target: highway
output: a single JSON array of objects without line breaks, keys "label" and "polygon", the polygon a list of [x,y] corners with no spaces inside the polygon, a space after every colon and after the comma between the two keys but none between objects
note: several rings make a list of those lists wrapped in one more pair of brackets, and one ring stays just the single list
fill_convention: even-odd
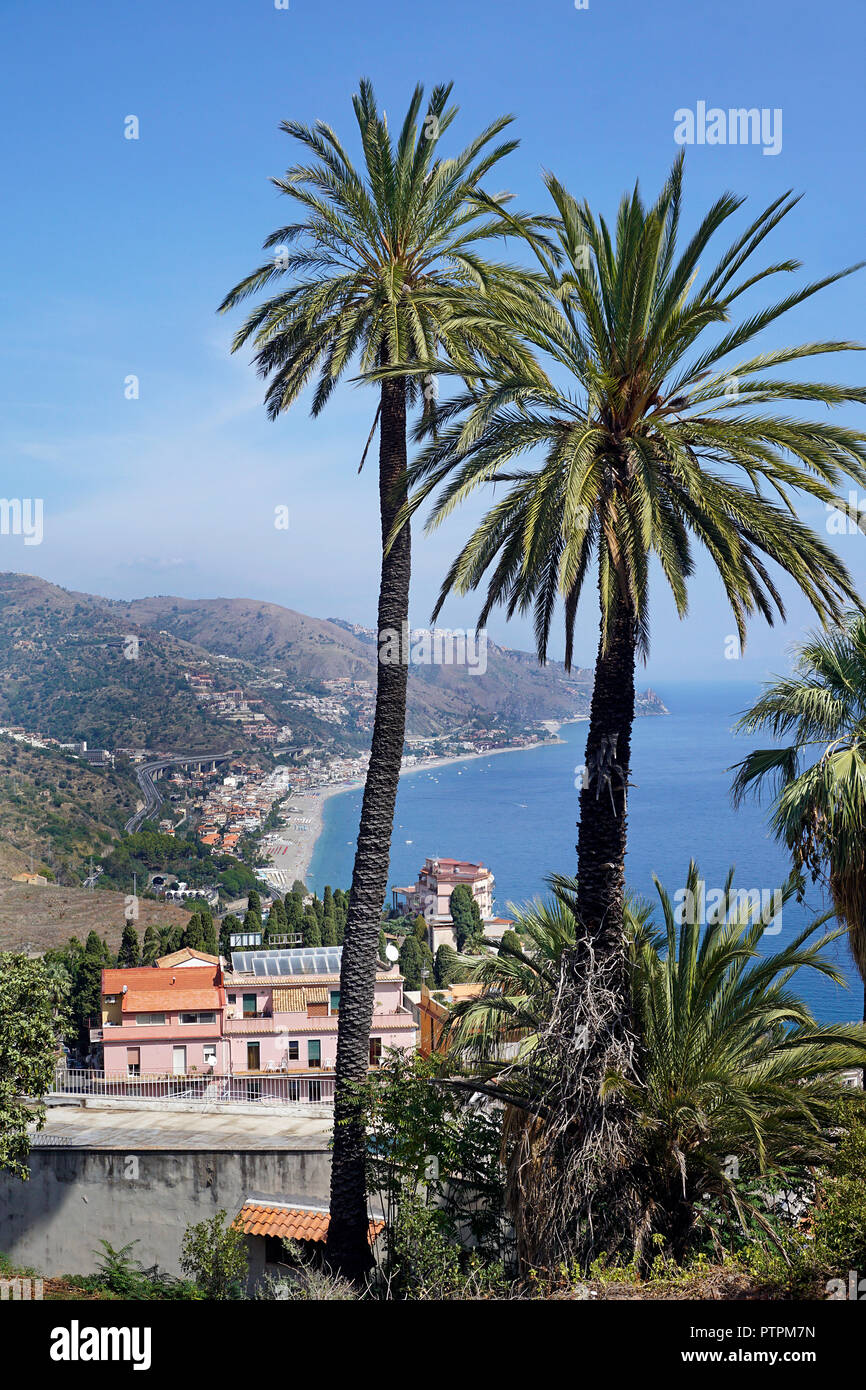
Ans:
[{"label": "highway", "polygon": [[159,808],[163,799],[156,786],[157,773],[171,766],[182,766],[190,763],[225,762],[233,755],[230,749],[229,752],[180,754],[171,755],[140,765],[136,770],[138,783],[144,797],[144,804],[125,824],[125,831],[129,834],[135,833],[140,827],[143,821],[148,818]]}]

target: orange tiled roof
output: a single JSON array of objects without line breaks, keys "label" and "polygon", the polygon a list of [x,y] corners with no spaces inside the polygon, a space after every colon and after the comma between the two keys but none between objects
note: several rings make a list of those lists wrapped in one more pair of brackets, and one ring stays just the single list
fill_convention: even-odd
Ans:
[{"label": "orange tiled roof", "polygon": [[178,971],[173,971],[169,968],[156,968],[151,966],[128,968],[105,968],[102,973],[102,993],[121,993],[124,984],[137,991],[148,990],[164,990],[172,987],[170,983],[172,978],[177,982],[176,987],[186,989],[214,986],[216,975],[215,967],[210,965],[197,966],[187,966]]},{"label": "orange tiled roof", "polygon": [[[157,967],[164,968],[170,968],[190,960],[198,960],[205,964],[216,966],[221,962],[219,956],[210,954],[196,948],[182,947],[177,951],[158,958],[156,962]],[[190,965],[189,970],[197,968]]]},{"label": "orange tiled roof", "polygon": [[160,991],[129,991],[122,997],[122,1013],[183,1011],[214,1011],[222,1008],[221,992],[214,988],[189,989],[167,988]]},{"label": "orange tiled roof", "polygon": [[145,967],[105,969],[102,973],[102,994],[122,994],[122,1012],[180,1010],[211,1010],[223,1007],[225,1000],[224,991],[218,987],[219,967],[208,966],[185,966],[177,969]]},{"label": "orange tiled roof", "polygon": [[[285,1240],[325,1242],[330,1219],[329,1211],[298,1207],[286,1207],[249,1202],[245,1202],[237,1218],[239,1226],[245,1234],[263,1236],[275,1236]],[[371,1220],[369,1224],[369,1239],[371,1244],[384,1227],[383,1220]]]}]

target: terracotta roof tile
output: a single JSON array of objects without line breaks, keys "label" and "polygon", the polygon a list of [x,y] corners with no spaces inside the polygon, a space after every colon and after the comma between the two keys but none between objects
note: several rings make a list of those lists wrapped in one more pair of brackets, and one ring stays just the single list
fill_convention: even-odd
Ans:
[{"label": "terracotta roof tile", "polygon": [[[251,1202],[245,1202],[237,1218],[240,1227],[246,1235],[273,1236],[286,1240],[322,1242],[326,1240],[330,1217],[329,1211],[267,1205]],[[382,1220],[370,1220],[369,1237],[371,1243],[385,1226]]]},{"label": "terracotta roof tile", "polygon": [[104,969],[102,973],[102,993],[120,993],[125,984],[131,992],[160,991],[172,988],[171,981],[173,976],[178,989],[206,988],[215,986],[217,971],[213,965],[184,966],[173,972],[170,968],[141,967]]},{"label": "terracotta roof tile", "polygon": [[217,1011],[223,1006],[221,991],[215,988],[183,989],[179,987],[165,988],[159,991],[146,991],[130,990],[122,996],[122,1014],[141,1012],[169,1011]]},{"label": "terracotta roof tile", "polygon": [[[207,965],[217,966],[220,962],[219,956],[209,954],[186,946],[175,952],[157,959],[157,967],[166,969],[182,964],[188,960],[198,960],[202,962],[202,968]],[[199,968],[195,966],[189,966],[185,969],[192,970]]]}]

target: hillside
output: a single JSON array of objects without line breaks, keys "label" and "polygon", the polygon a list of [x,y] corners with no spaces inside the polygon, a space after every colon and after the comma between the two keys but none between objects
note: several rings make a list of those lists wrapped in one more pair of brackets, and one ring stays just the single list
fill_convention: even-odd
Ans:
[{"label": "hillside", "polygon": [[[212,750],[229,746],[243,752],[258,747],[251,731],[219,714],[204,694],[241,687],[245,697],[254,696],[263,717],[278,726],[289,720],[293,743],[309,746],[367,746],[362,730],[323,722],[313,710],[297,707],[297,693],[321,691],[323,682],[347,678],[375,685],[376,645],[373,631],[336,620],[315,619],[277,604],[248,599],[188,599],[164,595],[124,602],[64,590],[32,576],[3,574],[0,579],[0,720],[64,740],[86,739],[91,746],[176,751]],[[488,643],[485,673],[473,673],[464,665],[413,665],[410,669],[408,731],[417,735],[447,733],[466,724],[570,719],[588,713],[592,672],[579,668],[568,674],[558,661],[540,669],[533,655]],[[639,713],[664,713],[664,706],[650,692],[639,701]],[[132,638],[137,643],[135,659],[128,659]]]},{"label": "hillside", "polygon": [[0,736],[0,873],[14,874],[31,868],[38,872],[48,869],[59,882],[77,879],[75,870],[88,855],[103,856],[118,837],[139,795],[135,777],[127,767],[92,768],[67,752],[26,746],[7,736]]},{"label": "hillside", "polygon": [[[174,597],[154,597],[117,605],[129,624],[149,631],[156,627],[194,646],[228,655],[282,674],[300,688],[343,677],[375,683],[376,648],[375,631],[335,619],[315,619],[276,604],[244,599],[191,600]],[[471,720],[489,720],[494,716],[514,722],[569,718],[588,713],[592,671],[581,667],[567,674],[561,662],[550,662],[540,669],[534,655],[488,643],[486,672],[476,675],[460,665],[412,665],[409,678],[408,731],[417,734],[440,733]],[[649,691],[639,701],[639,713],[665,713],[663,704]]]},{"label": "hillside", "polygon": [[[39,952],[62,945],[73,935],[83,942],[91,929],[106,938],[113,952],[118,950],[124,923],[125,899],[122,893],[105,890],[97,891],[51,885],[31,886],[13,883],[0,879],[0,950],[21,950]],[[149,925],[186,925],[190,917],[189,909],[140,897],[136,929],[141,939]]]},{"label": "hillside", "polygon": [[[190,701],[182,667],[196,658],[175,639],[153,632],[140,634],[89,596],[73,594],[39,579],[21,575],[0,575],[0,723],[16,725],[66,741],[86,740],[91,747],[165,747],[169,749],[208,749],[224,740],[224,734]],[[137,655],[131,660],[124,652],[134,650],[127,639],[138,636]]]}]

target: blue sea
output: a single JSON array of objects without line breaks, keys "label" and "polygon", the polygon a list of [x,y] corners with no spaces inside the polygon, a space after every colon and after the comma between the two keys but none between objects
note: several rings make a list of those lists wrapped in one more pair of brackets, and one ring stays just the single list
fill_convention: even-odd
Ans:
[{"label": "blue sea", "polygon": [[[752,742],[731,732],[733,723],[758,692],[752,685],[669,684],[655,687],[671,714],[638,718],[634,725],[627,872],[630,889],[655,899],[654,873],[673,896],[683,884],[690,857],[695,858],[709,890],[723,886],[729,865],[736,865],[735,887],[770,892],[787,877],[787,856],[768,833],[766,808],[749,803],[735,812],[730,801],[730,767],[748,752]],[[545,892],[545,876],[553,872],[573,875],[576,860],[577,770],[583,762],[587,723],[563,725],[561,743],[414,771],[401,777],[392,842],[389,884],[412,884],[426,855],[485,862],[494,874],[497,915],[509,916],[509,904],[524,902]],[[360,790],[332,797],[325,803],[323,831],[315,850],[308,881],[320,894],[325,884],[349,887],[361,801]],[[829,948],[832,960],[843,970],[851,987],[846,990],[811,972],[801,972],[795,985],[821,1021],[849,1021],[862,1017],[862,989],[843,939]],[[765,938],[771,948],[788,940],[827,905],[817,888],[811,888],[803,906],[792,901],[784,907],[780,934]]]}]

